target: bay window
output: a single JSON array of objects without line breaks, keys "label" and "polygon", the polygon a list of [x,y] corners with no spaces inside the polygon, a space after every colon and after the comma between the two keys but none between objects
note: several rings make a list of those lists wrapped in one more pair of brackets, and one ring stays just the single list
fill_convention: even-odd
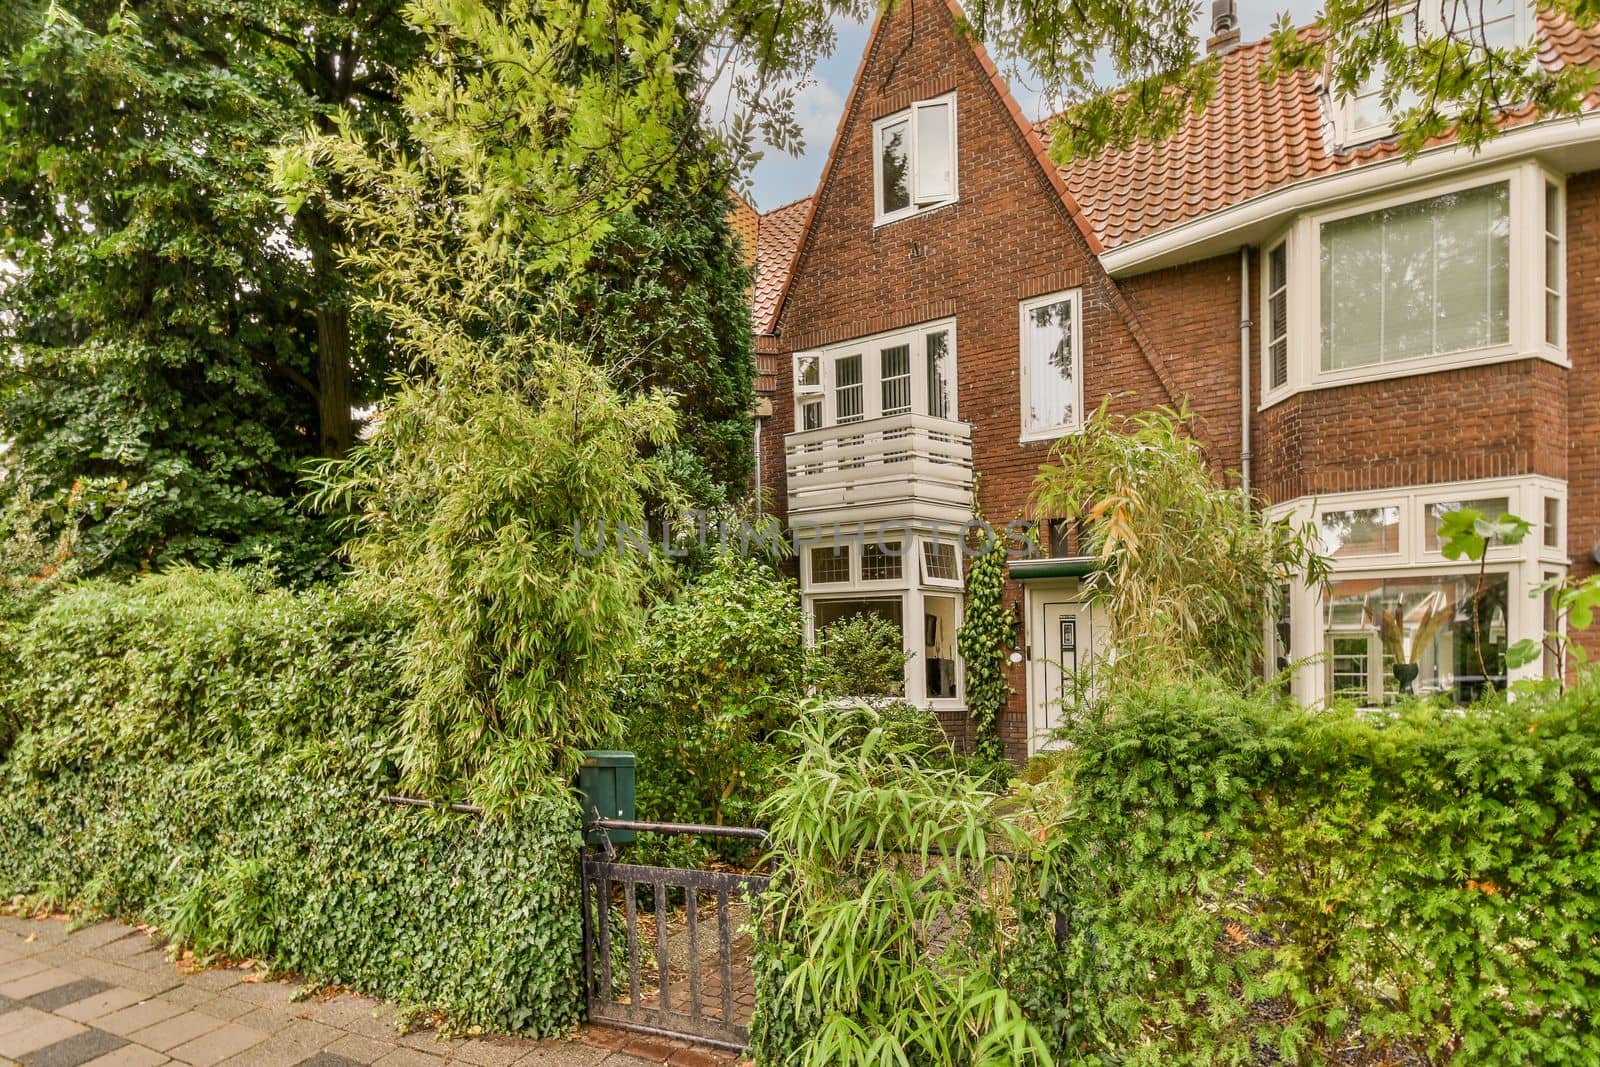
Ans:
[{"label": "bay window", "polygon": [[1333,371],[1502,345],[1509,342],[1510,242],[1510,182],[1500,182],[1326,222],[1321,228],[1321,370]]},{"label": "bay window", "polygon": [[909,108],[874,122],[874,225],[880,225],[953,202],[957,197],[956,172],[956,107],[954,92],[935,99],[916,103]]},{"label": "bay window", "polygon": [[1562,183],[1532,162],[1301,217],[1261,255],[1261,391],[1266,406],[1298,391],[1528,357],[1545,358],[1565,365],[1563,338],[1565,272],[1564,199]]},{"label": "bay window", "polygon": [[1022,406],[1021,439],[1026,440],[1052,439],[1077,430],[1081,425],[1083,400],[1081,308],[1081,290],[1073,290],[1023,301],[1020,306],[1021,389]]},{"label": "bay window", "polygon": [[890,522],[874,528],[860,525],[823,527],[821,542],[802,543],[800,577],[803,606],[809,617],[809,641],[824,641],[828,628],[849,619],[868,616],[886,620],[900,633],[906,657],[902,695],[921,705],[954,709],[963,699],[962,668],[955,641],[963,610],[961,555],[956,533]]},{"label": "bay window", "polygon": [[1545,606],[1529,591],[1565,567],[1559,551],[1534,532],[1516,545],[1490,542],[1481,582],[1476,564],[1445,558],[1438,527],[1450,513],[1469,507],[1493,518],[1510,513],[1551,526],[1550,511],[1559,512],[1566,484],[1539,475],[1514,478],[1413,487],[1368,493],[1339,494],[1281,504],[1273,514],[1313,522],[1334,570],[1325,590],[1295,582],[1268,626],[1268,676],[1293,663],[1293,693],[1306,704],[1336,697],[1375,707],[1412,694],[1468,703],[1519,678],[1539,676],[1541,663],[1508,670],[1506,650],[1521,639],[1540,639],[1547,628]]}]

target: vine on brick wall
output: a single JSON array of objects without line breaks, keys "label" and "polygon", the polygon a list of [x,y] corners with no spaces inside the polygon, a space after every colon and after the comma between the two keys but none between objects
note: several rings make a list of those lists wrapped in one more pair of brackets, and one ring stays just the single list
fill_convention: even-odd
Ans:
[{"label": "vine on brick wall", "polygon": [[[1005,543],[1000,537],[990,537],[986,544],[976,544],[967,569],[967,595],[963,623],[957,634],[958,649],[965,666],[967,704],[973,729],[974,753],[982,758],[999,759],[1004,755],[998,720],[1012,690],[1005,677],[1007,649],[1011,640],[1012,621],[1002,602],[1006,567]],[[979,511],[974,520],[982,520]]]}]

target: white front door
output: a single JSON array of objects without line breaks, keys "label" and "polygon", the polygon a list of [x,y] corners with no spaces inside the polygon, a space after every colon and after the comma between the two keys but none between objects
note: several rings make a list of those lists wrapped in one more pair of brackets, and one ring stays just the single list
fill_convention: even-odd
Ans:
[{"label": "white front door", "polygon": [[1060,743],[1051,735],[1088,699],[1091,680],[1090,667],[1095,636],[1091,608],[1083,602],[1045,594],[1033,599],[1029,640],[1032,662],[1029,681],[1030,731],[1030,752],[1055,747]]}]

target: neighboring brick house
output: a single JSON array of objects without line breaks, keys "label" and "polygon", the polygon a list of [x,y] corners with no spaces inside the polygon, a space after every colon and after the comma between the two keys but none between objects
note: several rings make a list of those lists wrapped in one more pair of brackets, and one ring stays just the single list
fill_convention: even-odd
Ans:
[{"label": "neighboring brick house", "polygon": [[[1245,478],[1280,512],[1295,510],[1322,525],[1338,570],[1327,602],[1305,587],[1289,591],[1282,620],[1263,620],[1278,659],[1315,660],[1296,677],[1296,694],[1310,702],[1336,691],[1382,699],[1398,685],[1375,619],[1391,611],[1412,640],[1418,689],[1469,695],[1485,683],[1463,651],[1470,585],[1429,536],[1440,512],[1468,501],[1521,514],[1537,524],[1525,546],[1492,550],[1490,593],[1477,607],[1497,682],[1539,670],[1506,671],[1497,649],[1545,628],[1540,602],[1525,593],[1547,574],[1592,572],[1600,526],[1600,124],[1509,115],[1506,132],[1475,156],[1442,143],[1405,162],[1372,124],[1370,98],[1332,102],[1311,75],[1263,83],[1264,45],[1241,46],[1227,21],[1213,41],[1224,65],[1218,98],[1173,138],[1057,168],[980,46],[959,33],[953,5],[906,4],[874,27],[816,194],[758,219],[757,325],[765,408],[758,475],[770,505],[795,530],[802,595],[817,628],[861,611],[897,620],[907,641],[907,697],[935,708],[958,736],[965,728],[962,676],[953,641],[963,602],[954,536],[978,502],[990,523],[1038,519],[1052,558],[1013,562],[1007,595],[1018,615],[1019,662],[1002,731],[1013,759],[1034,751],[1058,716],[1063,671],[1083,671],[1105,639],[1103,619],[1082,602],[1073,539],[1027,509],[1032,480],[1054,444],[1105,398],[1118,413],[1186,402],[1200,418],[1196,432],[1218,468]],[[1600,36],[1543,23],[1543,63],[1596,62]],[[1505,12],[1520,33],[1532,14]]]}]

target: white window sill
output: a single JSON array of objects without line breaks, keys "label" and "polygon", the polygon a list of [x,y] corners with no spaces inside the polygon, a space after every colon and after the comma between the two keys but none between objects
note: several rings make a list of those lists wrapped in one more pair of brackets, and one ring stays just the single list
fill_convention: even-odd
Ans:
[{"label": "white window sill", "polygon": [[959,203],[959,196],[946,200],[942,200],[924,205],[917,206],[887,215],[875,215],[873,224],[875,229],[911,218],[922,216],[953,205]]},{"label": "white window sill", "polygon": [[1318,372],[1310,382],[1285,386],[1264,394],[1257,411],[1264,411],[1301,393],[1312,392],[1358,384],[1407,378],[1524,360],[1542,360],[1570,370],[1572,365],[1565,352],[1546,346],[1537,351],[1523,352],[1508,346],[1497,347],[1464,354],[1421,358],[1334,372]]},{"label": "white window sill", "polygon": [[1051,443],[1067,437],[1081,433],[1083,428],[1081,424],[1026,432],[1019,436],[1018,441],[1022,445],[1046,443]]}]

